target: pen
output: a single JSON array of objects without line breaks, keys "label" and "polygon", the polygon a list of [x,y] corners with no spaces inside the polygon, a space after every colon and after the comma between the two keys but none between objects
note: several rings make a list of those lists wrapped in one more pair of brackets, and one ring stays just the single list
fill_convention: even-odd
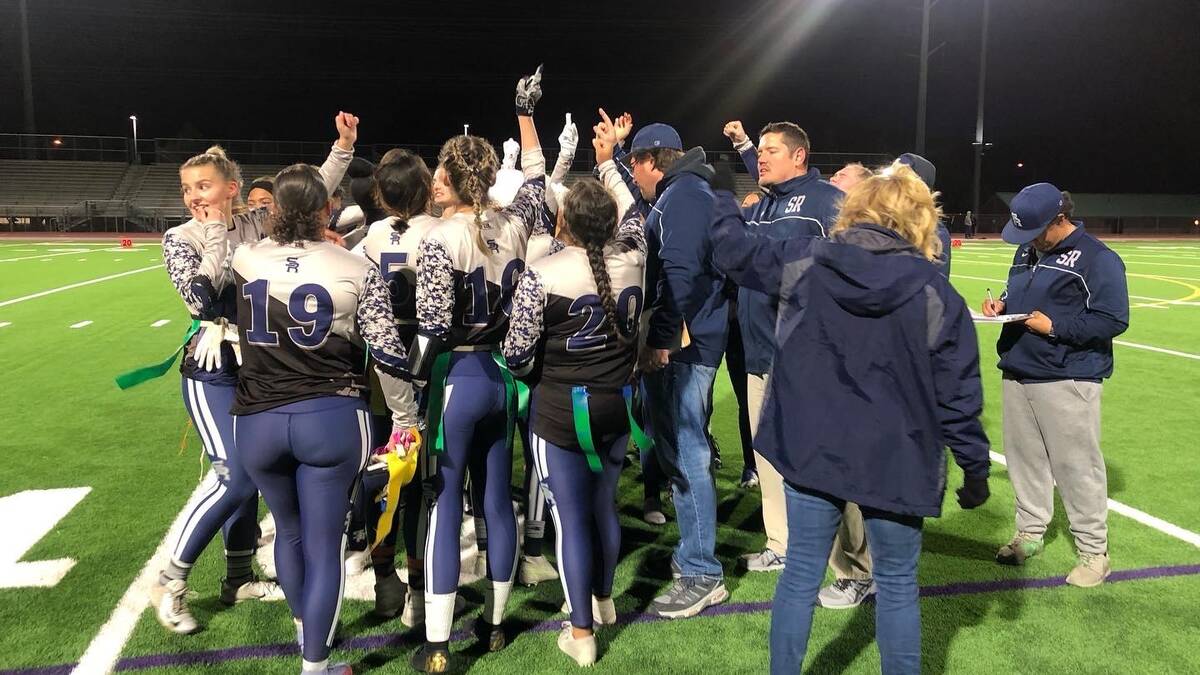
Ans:
[{"label": "pen", "polygon": [[994,303],[994,300],[990,289],[989,287],[986,291],[987,295],[987,299],[989,303],[990,304]]}]

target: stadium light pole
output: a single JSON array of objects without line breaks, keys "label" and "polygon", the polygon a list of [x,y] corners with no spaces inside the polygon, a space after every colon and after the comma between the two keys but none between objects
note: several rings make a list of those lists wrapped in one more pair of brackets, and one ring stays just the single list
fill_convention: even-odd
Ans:
[{"label": "stadium light pole", "polygon": [[129,118],[132,124],[133,142],[133,164],[140,164],[140,158],[138,150],[137,119],[137,115],[130,115]]},{"label": "stadium light pole", "polygon": [[18,5],[20,30],[21,58],[23,81],[24,109],[24,132],[30,134],[36,133],[36,127],[34,113],[33,88],[31,69],[31,59],[28,29],[28,13],[26,0],[19,0]]},{"label": "stadium light pole", "polygon": [[980,51],[977,100],[977,120],[974,147],[974,156],[973,207],[976,218],[980,217],[980,202],[982,157],[985,147],[983,127],[987,44],[990,0],[983,0],[983,10]]}]

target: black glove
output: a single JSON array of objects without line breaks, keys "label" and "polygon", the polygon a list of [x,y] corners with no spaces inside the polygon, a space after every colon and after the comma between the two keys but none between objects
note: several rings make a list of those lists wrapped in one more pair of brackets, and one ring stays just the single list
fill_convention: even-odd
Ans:
[{"label": "black glove", "polygon": [[990,495],[988,484],[987,477],[975,477],[965,476],[963,486],[956,491],[956,493],[960,507],[967,510],[975,508],[985,503],[988,499]]},{"label": "black glove", "polygon": [[710,180],[710,184],[713,191],[726,191],[732,194],[736,194],[735,187],[735,181],[733,173],[728,163],[715,164],[715,169],[714,174]]},{"label": "black glove", "polygon": [[542,94],[540,84],[542,76],[542,65],[539,65],[534,74],[522,78],[517,82],[515,101],[516,115],[521,116],[532,116],[536,105]]}]

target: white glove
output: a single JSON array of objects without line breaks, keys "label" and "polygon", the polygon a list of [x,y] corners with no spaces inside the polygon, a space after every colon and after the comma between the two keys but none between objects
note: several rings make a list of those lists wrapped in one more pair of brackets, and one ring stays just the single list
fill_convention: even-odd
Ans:
[{"label": "white glove", "polygon": [[573,158],[575,155],[578,144],[579,134],[576,126],[571,120],[571,114],[567,112],[565,124],[558,138],[560,152],[560,156],[564,154]]},{"label": "white glove", "polygon": [[502,169],[514,169],[517,158],[520,152],[520,144],[511,137],[503,143],[503,156]]},{"label": "white glove", "polygon": [[202,322],[203,328],[199,334],[194,353],[194,358],[198,367],[206,371],[214,372],[221,369],[222,365],[221,354],[221,345],[224,340],[224,320],[219,318],[217,322]]},{"label": "white glove", "polygon": [[569,190],[563,183],[555,182],[549,184],[549,190],[546,191],[546,204],[550,212],[556,215],[566,195]]},{"label": "white glove", "polygon": [[226,323],[223,334],[223,340],[230,343],[238,366],[241,366],[243,362],[240,347],[239,331],[236,325]]}]

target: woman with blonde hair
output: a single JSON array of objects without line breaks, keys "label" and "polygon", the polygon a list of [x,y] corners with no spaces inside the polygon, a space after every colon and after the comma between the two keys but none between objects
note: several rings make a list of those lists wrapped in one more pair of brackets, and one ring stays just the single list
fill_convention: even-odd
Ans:
[{"label": "woman with blonde hair", "polygon": [[714,262],[737,284],[780,296],[775,363],[756,441],[759,452],[784,476],[789,530],[787,565],[776,588],[770,639],[772,673],[798,673],[803,662],[815,603],[845,502],[858,503],[864,516],[877,587],[876,632],[884,674],[920,672],[920,616],[917,577],[923,518],[939,516],[945,487],[945,449],[948,445],[966,476],[957,496],[961,508],[975,508],[988,499],[988,442],[980,422],[982,400],[976,335],[966,306],[934,263],[940,248],[936,230],[940,210],[934,196],[910,167],[897,163],[850,189],[829,239],[762,240],[748,234],[732,193],[719,192],[714,235]]}]

